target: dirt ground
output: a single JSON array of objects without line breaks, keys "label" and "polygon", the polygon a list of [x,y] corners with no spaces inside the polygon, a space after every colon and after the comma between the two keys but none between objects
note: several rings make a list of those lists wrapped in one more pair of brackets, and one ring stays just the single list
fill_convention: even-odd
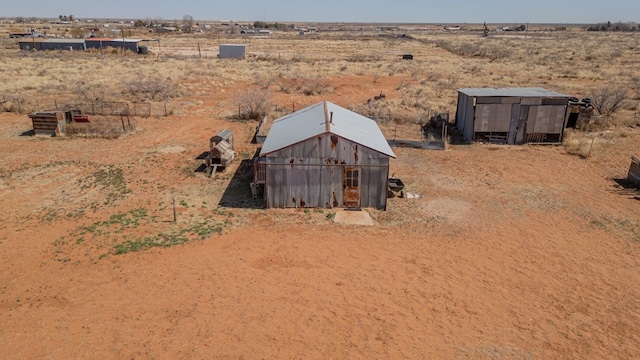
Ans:
[{"label": "dirt ground", "polygon": [[[258,146],[250,144],[256,123],[233,121],[217,116],[221,108],[234,108],[227,92],[203,98],[183,114],[161,118],[136,118],[137,130],[118,139],[55,138],[22,136],[31,127],[27,115],[0,114],[0,323],[0,354],[7,359],[127,358],[288,359],[298,358],[427,359],[623,359],[640,358],[640,192],[620,186],[633,155],[640,156],[640,130],[598,137],[588,159],[568,154],[562,146],[451,145],[445,152],[398,148],[390,168],[420,199],[390,198],[387,211],[369,210],[374,226],[352,226],[333,223],[334,209],[266,210],[249,195],[250,159]],[[207,148],[207,139],[225,127],[233,130],[238,158],[232,167],[212,179],[193,171],[201,162],[194,159]],[[364,100],[371,92],[366,84],[347,78],[332,80],[337,90],[324,98],[343,105]],[[391,97],[401,79],[388,78],[378,85]],[[389,138],[397,134],[399,128],[386,123],[382,129]],[[176,244],[172,247],[154,246],[137,251],[136,244]],[[411,134],[415,129],[408,125],[399,131]],[[172,222],[175,201],[177,222]]]}]

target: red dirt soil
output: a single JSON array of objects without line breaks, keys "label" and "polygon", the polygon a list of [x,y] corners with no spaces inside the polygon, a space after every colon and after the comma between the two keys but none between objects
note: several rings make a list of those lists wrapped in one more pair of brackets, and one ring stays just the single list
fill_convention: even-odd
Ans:
[{"label": "red dirt soil", "polygon": [[[185,115],[137,120],[138,130],[117,140],[49,138],[19,136],[31,127],[27,116],[0,114],[0,202],[0,357],[8,359],[129,358],[255,358],[558,359],[640,358],[640,193],[620,187],[615,179],[625,178],[631,155],[640,155],[640,136],[631,134],[596,143],[590,158],[568,155],[561,146],[521,146],[458,145],[441,152],[399,148],[390,168],[406,185],[407,191],[423,194],[421,199],[389,198],[388,212],[369,210],[375,226],[347,226],[330,221],[331,210],[268,210],[240,205],[217,207],[243,158],[247,160],[257,147],[249,143],[256,123],[231,122],[223,117],[234,109],[231,92],[205,100]],[[221,233],[167,248],[154,248],[115,256],[113,247],[125,239],[148,236],[187,225],[210,214],[230,221]],[[199,163],[193,159],[206,149],[208,138],[224,127],[233,130],[239,157],[232,168],[212,179],[191,173]],[[137,208],[146,208],[153,220],[118,232],[108,227],[103,234],[79,236],[78,229]],[[121,169],[128,191],[109,203],[110,189],[83,186],[96,172],[110,167]],[[373,96],[367,87],[339,86],[326,98],[344,106]],[[178,224],[171,224],[171,201],[178,201]],[[390,94],[397,83],[380,84]],[[321,98],[299,97],[308,105]]]}]

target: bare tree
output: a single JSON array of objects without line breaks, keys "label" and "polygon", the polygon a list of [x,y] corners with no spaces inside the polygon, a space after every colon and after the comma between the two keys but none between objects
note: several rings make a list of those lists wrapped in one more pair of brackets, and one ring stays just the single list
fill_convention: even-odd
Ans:
[{"label": "bare tree", "polygon": [[127,93],[135,99],[142,100],[151,100],[162,101],[179,96],[181,92],[178,84],[169,78],[165,78],[155,75],[145,76],[147,75],[140,75],[136,77],[124,80],[122,84],[126,93]]},{"label": "bare tree", "polygon": [[590,93],[591,102],[593,107],[600,115],[609,116],[616,112],[625,105],[628,98],[627,89],[620,87],[608,86],[610,87],[605,87],[593,89]]},{"label": "bare tree", "polygon": [[83,102],[88,102],[93,104],[103,102],[107,94],[107,90],[104,84],[98,83],[89,83],[82,81],[75,84],[73,91],[76,96],[80,97]]},{"label": "bare tree", "polygon": [[182,19],[182,28],[185,32],[190,33],[193,31],[194,21],[193,17],[191,15],[187,14],[185,14]]},{"label": "bare tree", "polygon": [[268,91],[252,90],[247,90],[238,93],[236,98],[239,108],[239,117],[242,119],[252,119],[256,120],[260,119],[266,115],[271,105],[271,95]]}]

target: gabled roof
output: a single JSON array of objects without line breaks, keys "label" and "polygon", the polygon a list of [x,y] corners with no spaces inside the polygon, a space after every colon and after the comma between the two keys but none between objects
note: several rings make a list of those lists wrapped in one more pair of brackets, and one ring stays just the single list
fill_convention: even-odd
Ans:
[{"label": "gabled roof", "polygon": [[375,121],[327,101],[323,101],[275,120],[263,145],[260,157],[322,134],[331,133],[391,157],[396,157]]},{"label": "gabled roof", "polygon": [[570,96],[537,87],[531,87],[527,88],[463,88],[456,90],[459,92],[469,96],[484,97],[556,97],[567,98]]}]

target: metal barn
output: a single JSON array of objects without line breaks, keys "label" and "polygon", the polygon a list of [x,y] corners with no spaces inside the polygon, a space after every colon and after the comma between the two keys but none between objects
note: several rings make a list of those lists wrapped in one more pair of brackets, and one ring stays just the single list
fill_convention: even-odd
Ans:
[{"label": "metal barn", "polygon": [[42,50],[41,42],[48,40],[45,38],[26,38],[18,41],[18,43],[20,50]]},{"label": "metal barn", "polygon": [[258,187],[263,186],[263,193],[267,208],[306,208],[310,207],[327,208],[354,208],[369,207],[386,210],[387,196],[387,182],[389,170],[389,158],[396,157],[375,121],[331,103],[324,101],[275,120],[263,145],[259,157],[255,159],[253,189],[255,197]]},{"label": "metal barn", "polygon": [[456,115],[456,126],[468,141],[483,141],[495,143],[517,144],[532,143],[561,143],[566,121],[569,96],[539,88],[464,88],[458,90],[458,101]]},{"label": "metal barn", "polygon": [[86,50],[86,47],[84,39],[48,39],[41,42],[39,48],[42,50]]},{"label": "metal barn", "polygon": [[224,59],[245,59],[245,45],[237,44],[219,44],[219,58]]},{"label": "metal barn", "polygon": [[85,41],[87,49],[92,48],[99,49],[103,49],[108,47],[117,48],[125,48],[133,52],[138,53],[139,51],[139,43],[144,40],[140,39],[118,38],[86,38]]}]

